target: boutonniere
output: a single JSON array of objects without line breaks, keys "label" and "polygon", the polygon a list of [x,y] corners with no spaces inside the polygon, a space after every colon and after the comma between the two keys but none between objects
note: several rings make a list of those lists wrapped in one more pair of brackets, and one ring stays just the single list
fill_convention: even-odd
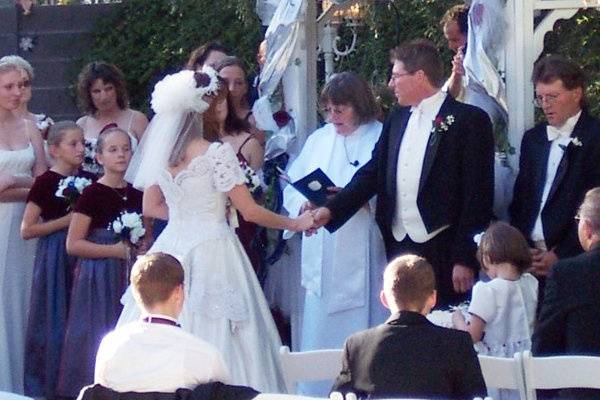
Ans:
[{"label": "boutonniere", "polygon": [[454,116],[450,114],[445,117],[445,118],[439,115],[437,116],[433,122],[433,126],[431,132],[431,133],[435,133],[440,134],[445,132],[448,131],[449,127],[453,124],[455,120]]},{"label": "boutonniere", "polygon": [[577,147],[581,147],[583,144],[578,137],[573,137],[570,139],[570,143],[574,146]]},{"label": "boutonniere", "polygon": [[583,144],[579,138],[575,136],[575,137],[570,138],[569,143],[566,145],[565,145],[560,144],[559,147],[560,147],[564,150],[562,151],[566,151],[568,146],[572,145],[575,147],[582,147],[583,145]]}]

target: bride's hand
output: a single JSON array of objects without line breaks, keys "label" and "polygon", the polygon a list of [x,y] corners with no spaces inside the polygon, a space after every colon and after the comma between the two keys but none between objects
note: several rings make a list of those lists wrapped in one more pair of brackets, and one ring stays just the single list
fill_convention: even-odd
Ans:
[{"label": "bride's hand", "polygon": [[307,230],[312,227],[314,223],[314,219],[311,211],[306,211],[296,218],[292,220],[292,225],[289,229],[295,232],[301,232]]}]

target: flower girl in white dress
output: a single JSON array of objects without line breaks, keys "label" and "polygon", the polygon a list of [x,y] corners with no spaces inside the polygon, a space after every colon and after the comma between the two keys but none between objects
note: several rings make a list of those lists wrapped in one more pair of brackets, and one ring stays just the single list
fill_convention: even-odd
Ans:
[{"label": "flower girl in white dress", "polygon": [[[182,328],[213,344],[220,350],[232,375],[232,383],[250,386],[263,392],[282,392],[284,388],[278,358],[280,340],[263,294],[248,258],[233,229],[226,222],[226,207],[228,198],[247,220],[268,227],[301,231],[308,229],[313,223],[312,214],[306,213],[294,219],[275,214],[257,205],[248,190],[235,153],[229,144],[217,142],[211,143],[202,138],[202,114],[208,106],[209,96],[219,90],[218,78],[212,69],[205,67],[202,73],[185,70],[168,76],[156,85],[152,98],[152,106],[156,114],[149,126],[137,151],[127,176],[137,188],[144,189],[144,213],[147,217],[168,219],[168,224],[149,251],[169,253],[178,258],[184,266],[186,299],[180,321]],[[129,288],[122,301],[125,306],[118,325],[140,318],[140,314]]]},{"label": "flower girl in white dress", "polygon": [[[504,222],[495,222],[487,229],[481,238],[478,254],[484,270],[492,280],[488,282],[478,282],[473,288],[471,301],[468,310],[471,316],[468,326],[462,312],[456,311],[453,315],[454,328],[469,331],[479,354],[511,358],[516,353],[531,349],[531,336],[534,324],[538,293],[538,281],[533,275],[524,272],[531,266],[531,257],[527,241],[517,229]],[[492,398],[497,400],[518,399],[520,394],[515,390],[501,390],[497,392],[489,390]]]}]

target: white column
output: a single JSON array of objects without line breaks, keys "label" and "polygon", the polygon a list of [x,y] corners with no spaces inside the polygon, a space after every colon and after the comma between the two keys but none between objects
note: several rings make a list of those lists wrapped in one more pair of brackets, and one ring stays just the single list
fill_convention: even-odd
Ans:
[{"label": "white column", "polygon": [[509,25],[508,40],[506,48],[506,82],[509,119],[508,132],[510,143],[516,148],[517,153],[514,157],[510,157],[509,161],[513,167],[518,168],[518,157],[520,153],[520,144],[523,133],[534,125],[534,108],[532,103],[534,91],[531,81],[534,59],[534,0],[508,0],[506,8],[507,18]]}]

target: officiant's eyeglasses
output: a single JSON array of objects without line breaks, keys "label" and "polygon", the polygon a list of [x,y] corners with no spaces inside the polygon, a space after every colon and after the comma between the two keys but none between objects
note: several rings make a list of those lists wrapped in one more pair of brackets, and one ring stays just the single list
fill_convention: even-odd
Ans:
[{"label": "officiant's eyeglasses", "polygon": [[544,102],[548,104],[552,104],[560,97],[560,93],[556,93],[558,94],[554,94],[540,95],[536,96],[533,101],[534,106],[540,108],[542,107]]}]

